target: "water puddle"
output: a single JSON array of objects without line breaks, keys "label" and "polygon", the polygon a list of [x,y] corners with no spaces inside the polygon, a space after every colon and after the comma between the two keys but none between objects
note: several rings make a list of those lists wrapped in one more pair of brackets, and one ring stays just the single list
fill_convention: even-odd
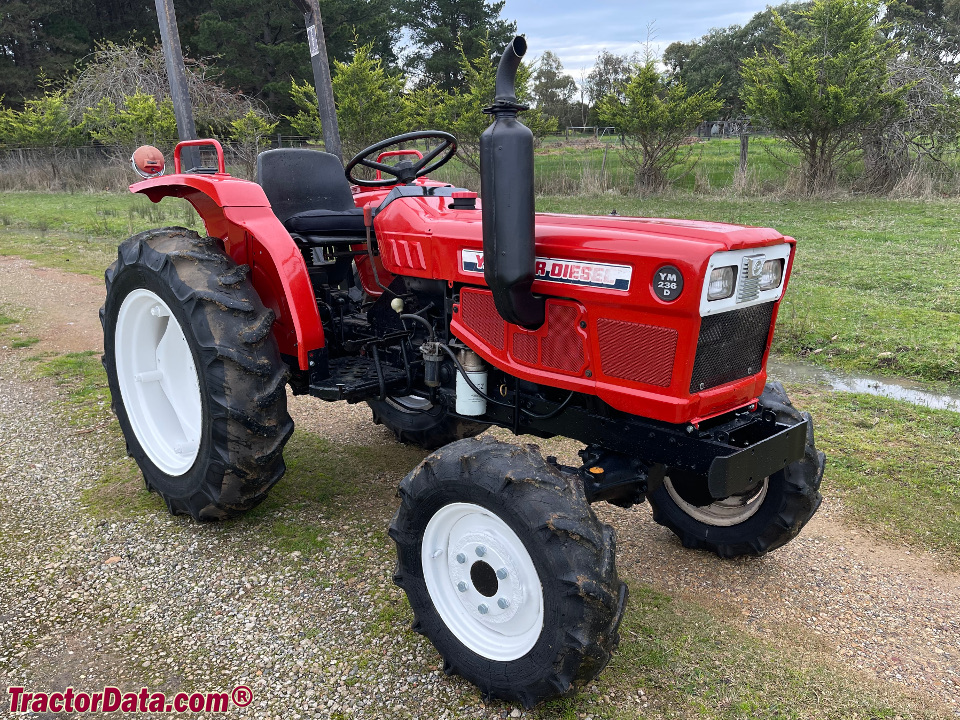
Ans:
[{"label": "water puddle", "polygon": [[788,383],[816,383],[828,385],[833,391],[870,394],[904,401],[929,408],[951,410],[960,413],[960,388],[952,387],[945,387],[940,390],[931,390],[923,383],[901,378],[885,378],[851,374],[825,369],[802,361],[769,358],[768,367],[768,378]]}]

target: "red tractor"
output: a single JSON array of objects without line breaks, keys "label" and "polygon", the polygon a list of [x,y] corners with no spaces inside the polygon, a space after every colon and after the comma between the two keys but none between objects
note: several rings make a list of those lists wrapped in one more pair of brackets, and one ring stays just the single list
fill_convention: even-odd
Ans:
[{"label": "red tractor", "polygon": [[[492,124],[481,138],[481,203],[474,192],[428,180],[426,175],[453,157],[458,141],[446,132],[418,132],[395,137],[366,149],[343,167],[335,156],[307,149],[271,149],[258,158],[258,184],[227,175],[221,150],[214,140],[193,141],[216,147],[219,167],[180,172],[180,144],[174,153],[175,175],[151,177],[130,187],[155,202],[169,196],[186,198],[203,218],[208,238],[178,227],[151,230],[125,240],[106,275],[107,297],[101,315],[113,408],[148,488],[162,495],[171,511],[204,520],[229,518],[257,505],[284,473],[283,449],[293,430],[285,389],[331,401],[365,402],[399,440],[436,450],[404,478],[389,533],[398,546],[395,582],[405,590],[416,617],[412,629],[427,636],[443,657],[446,672],[460,674],[491,696],[532,706],[543,699],[576,691],[600,672],[617,646],[627,592],[615,569],[615,533],[590,508],[598,500],[626,507],[649,500],[655,520],[677,534],[684,545],[728,557],[769,552],[792,539],[817,510],[825,457],[815,449],[811,417],[794,409],[779,383],[766,384],[765,367],[779,306],[795,256],[795,240],[770,229],[691,221],[534,214],[532,133],[519,121],[514,77],[527,43],[518,36],[505,50],[498,72]],[[564,436],[584,443],[580,467],[565,466],[537,451],[476,436],[490,425],[544,438]],[[383,152],[415,140],[429,142],[427,154],[407,148]],[[379,173],[358,177],[358,165]]]}]

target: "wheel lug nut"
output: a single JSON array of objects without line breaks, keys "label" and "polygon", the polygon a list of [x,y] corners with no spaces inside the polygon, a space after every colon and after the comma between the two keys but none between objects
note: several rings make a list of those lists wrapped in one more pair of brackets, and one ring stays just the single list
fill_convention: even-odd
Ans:
[{"label": "wheel lug nut", "polygon": [[488,608],[486,604],[482,604],[478,606],[478,610],[481,614],[485,614],[488,612]]},{"label": "wheel lug nut", "polygon": [[498,601],[498,606],[502,609],[506,609],[510,605],[509,601],[505,598],[500,598]]},{"label": "wheel lug nut", "polygon": [[484,556],[486,554],[486,550],[485,546],[481,545],[480,545],[476,547],[476,555],[480,557]]},{"label": "wheel lug nut", "polygon": [[462,581],[458,583],[457,587],[460,592],[466,592],[467,590],[467,586],[465,582]]},{"label": "wheel lug nut", "polygon": [[457,562],[463,565],[466,561],[466,557],[463,553],[459,553],[456,557]]},{"label": "wheel lug nut", "polygon": [[506,568],[504,567],[497,570],[496,574],[499,579],[504,579],[508,576],[508,572]]}]

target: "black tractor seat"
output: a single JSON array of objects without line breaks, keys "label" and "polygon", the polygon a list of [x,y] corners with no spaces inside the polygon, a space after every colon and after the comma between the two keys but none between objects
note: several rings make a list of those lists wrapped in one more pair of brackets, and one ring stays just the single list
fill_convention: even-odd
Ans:
[{"label": "black tractor seat", "polygon": [[302,148],[285,148],[261,152],[257,161],[257,182],[261,185],[275,215],[284,225],[303,255],[314,287],[335,286],[353,285],[353,258],[362,251],[354,250],[352,246],[364,243],[366,234],[362,209],[355,206],[352,191],[339,158],[325,152]]},{"label": "black tractor seat", "polygon": [[365,228],[362,208],[352,208],[345,210],[337,210],[319,209],[309,210],[295,214],[287,218],[283,223],[288,231],[307,236],[338,237],[365,236]]},{"label": "black tractor seat", "polygon": [[303,242],[311,245],[328,243],[337,238],[365,237],[365,230],[362,209],[355,206],[351,189],[340,160],[334,155],[315,150],[300,148],[286,148],[260,152],[257,162],[257,180],[270,202],[274,213],[289,232],[297,234]]}]

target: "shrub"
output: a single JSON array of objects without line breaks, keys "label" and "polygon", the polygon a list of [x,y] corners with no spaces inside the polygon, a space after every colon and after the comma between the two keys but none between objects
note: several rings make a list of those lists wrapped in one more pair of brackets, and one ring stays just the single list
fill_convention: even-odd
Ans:
[{"label": "shrub", "polygon": [[830,189],[836,182],[837,169],[849,153],[860,150],[862,133],[901,114],[904,106],[903,97],[909,86],[893,87],[890,83],[890,63],[896,52],[892,42],[884,38],[876,21],[879,11],[877,0],[816,0],[810,8],[799,13],[803,21],[797,29],[790,28],[779,14],[773,13],[780,37],[774,51],[766,50],[742,62],[743,100],[753,118],[778,133],[797,149],[802,159],[802,180],[807,193]]},{"label": "shrub", "polygon": [[124,154],[143,144],[149,144],[164,148],[174,143],[177,138],[177,130],[172,101],[165,98],[159,105],[153,96],[138,91],[133,95],[124,97],[122,106],[118,107],[108,98],[104,98],[84,113],[83,125],[92,139],[105,145],[119,147]]},{"label": "shrub", "polygon": [[718,112],[723,105],[717,96],[717,85],[706,91],[689,94],[683,82],[666,80],[657,70],[653,61],[639,66],[623,87],[621,93],[611,93],[602,99],[597,110],[603,123],[617,127],[623,139],[622,159],[633,169],[635,188],[648,191],[662,189],[667,183],[667,171],[678,165],[690,165],[693,160],[696,146],[683,144],[685,140],[702,121]]}]

